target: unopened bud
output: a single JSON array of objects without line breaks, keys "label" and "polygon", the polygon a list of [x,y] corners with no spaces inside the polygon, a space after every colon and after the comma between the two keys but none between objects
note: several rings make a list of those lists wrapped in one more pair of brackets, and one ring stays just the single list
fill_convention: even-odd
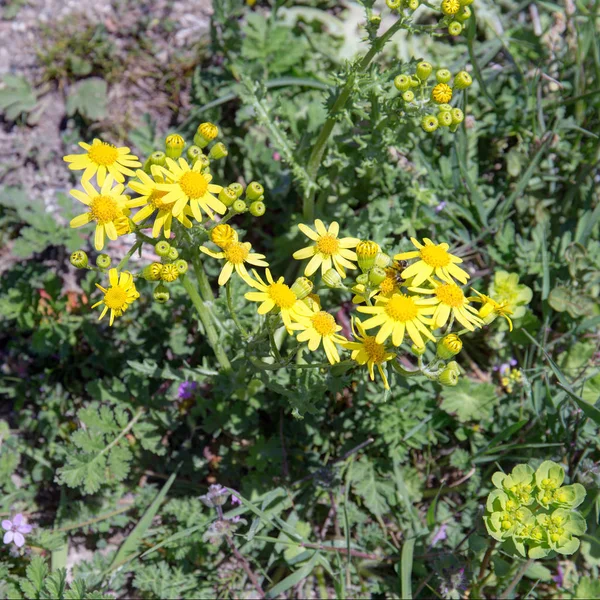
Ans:
[{"label": "unopened bud", "polygon": [[155,289],[153,295],[156,301],[162,304],[167,302],[170,298],[170,294],[168,289],[165,285],[161,283]]},{"label": "unopened bud", "polygon": [[236,213],[240,214],[246,211],[247,210],[247,206],[245,202],[240,199],[238,199],[233,203],[232,208]]},{"label": "unopened bud", "polygon": [[214,144],[210,150],[209,154],[209,158],[215,160],[220,160],[226,157],[228,153],[226,146],[221,142]]},{"label": "unopened bud", "polygon": [[410,78],[406,75],[398,75],[394,80],[394,85],[398,91],[403,92],[407,91],[410,87]]},{"label": "unopened bud", "polygon": [[110,257],[106,254],[99,254],[97,258],[96,259],[96,264],[99,268],[106,269],[110,267],[111,263],[112,262]]},{"label": "unopened bud", "polygon": [[343,285],[342,279],[339,273],[334,269],[328,269],[322,277],[323,283],[328,287],[333,289],[342,287]]},{"label": "unopened bud", "polygon": [[178,250],[174,247],[172,245],[167,256],[169,260],[173,261],[177,260],[179,256]]},{"label": "unopened bud", "polygon": [[461,338],[456,334],[448,334],[439,341],[437,345],[437,356],[442,359],[447,360],[458,354],[462,350],[463,344]]},{"label": "unopened bud", "polygon": [[439,69],[436,73],[436,79],[438,83],[448,83],[452,77],[451,72],[447,69]]},{"label": "unopened bud", "polygon": [[473,81],[471,75],[466,71],[459,71],[454,78],[454,87],[460,90],[465,89],[470,86],[471,86]]},{"label": "unopened bud", "polygon": [[163,258],[168,257],[171,247],[169,243],[164,240],[160,240],[155,246],[155,251],[158,256],[163,257]]},{"label": "unopened bud", "polygon": [[457,36],[461,34],[463,27],[462,23],[458,21],[452,21],[448,26],[448,33],[453,36]]},{"label": "unopened bud", "polygon": [[165,141],[166,152],[166,156],[172,159],[178,159],[182,154],[183,150],[185,146],[185,141],[181,135],[175,134],[170,134]]},{"label": "unopened bud", "polygon": [[210,233],[210,238],[213,243],[221,248],[227,247],[230,243],[235,242],[239,239],[236,231],[228,224],[219,224],[212,229]]},{"label": "unopened bud", "polygon": [[472,14],[472,13],[471,9],[467,6],[463,6],[461,11],[455,15],[454,19],[462,23],[469,19]]},{"label": "unopened bud", "polygon": [[248,186],[246,190],[246,196],[249,200],[253,201],[254,200],[258,200],[264,193],[264,187],[260,183],[253,181]]},{"label": "unopened bud", "polygon": [[199,146],[200,148],[204,148],[212,141],[218,136],[219,131],[216,125],[206,122],[199,125],[199,126],[193,140],[195,145]]},{"label": "unopened bud", "polygon": [[238,198],[235,191],[230,186],[222,189],[219,194],[218,198],[224,205],[228,207],[232,205]]},{"label": "unopened bud", "polygon": [[368,272],[375,264],[376,257],[380,251],[380,247],[376,242],[368,240],[362,240],[357,246],[355,250],[357,255],[359,267],[363,273]]},{"label": "unopened bud", "polygon": [[193,165],[203,154],[202,149],[196,145],[192,145],[186,150],[186,155],[189,162]]},{"label": "unopened bud", "polygon": [[255,217],[259,217],[264,215],[266,211],[266,205],[261,201],[255,201],[250,204],[249,208],[249,212]]},{"label": "unopened bud", "polygon": [[88,263],[88,258],[87,254],[83,251],[79,250],[72,253],[70,257],[70,261],[73,266],[77,268],[83,268],[87,267]]},{"label": "unopened bud", "polygon": [[364,273],[357,276],[355,280],[357,284],[366,286],[368,283],[369,277],[368,279],[368,274]]},{"label": "unopened bud", "polygon": [[417,64],[416,69],[416,75],[420,80],[424,81],[431,75],[433,68],[431,64],[427,62],[423,61]]},{"label": "unopened bud", "polygon": [[392,258],[387,254],[382,252],[379,252],[376,257],[375,260],[375,266],[379,267],[384,269],[390,266],[392,262]]},{"label": "unopened bud", "polygon": [[172,282],[176,280],[179,276],[179,271],[175,264],[167,264],[163,265],[162,264],[161,279],[166,282]]},{"label": "unopened bud", "polygon": [[374,286],[378,286],[382,282],[383,282],[386,277],[386,273],[384,269],[374,266],[369,273],[369,282]]},{"label": "unopened bud", "polygon": [[156,281],[161,279],[162,269],[162,263],[154,262],[144,268],[142,274],[143,278],[149,281]]},{"label": "unopened bud", "polygon": [[422,356],[426,351],[426,347],[425,345],[421,346],[416,346],[418,345],[414,344],[411,347],[411,351],[414,355],[418,356]]},{"label": "unopened bud", "polygon": [[464,112],[459,108],[454,108],[451,112],[452,119],[452,123],[456,125],[457,125],[463,122],[465,117],[464,116]]},{"label": "unopened bud", "polygon": [[181,275],[185,274],[188,270],[188,262],[182,259],[177,259],[174,264],[178,271],[180,275]]},{"label": "unopened bud", "polygon": [[241,183],[235,182],[228,184],[228,188],[229,188],[235,192],[237,198],[240,198],[244,191],[244,188]]},{"label": "unopened bud", "polygon": [[457,385],[460,373],[460,369],[458,365],[455,361],[451,361],[446,367],[439,375],[438,380],[441,385],[448,386],[452,387]]},{"label": "unopened bud", "polygon": [[144,171],[151,176],[152,172],[152,167],[153,165],[162,167],[166,165],[166,154],[161,151],[156,151],[151,153],[144,165]]},{"label": "unopened bud", "polygon": [[449,127],[453,122],[452,116],[451,112],[446,111],[442,111],[438,113],[437,118],[439,126],[445,127]]},{"label": "unopened bud", "polygon": [[403,92],[402,97],[405,102],[410,103],[414,100],[414,93],[410,90],[406,90],[408,91]]},{"label": "unopened bud", "polygon": [[301,300],[308,296],[313,291],[314,285],[311,280],[305,277],[298,277],[290,289],[294,292],[297,298]]}]

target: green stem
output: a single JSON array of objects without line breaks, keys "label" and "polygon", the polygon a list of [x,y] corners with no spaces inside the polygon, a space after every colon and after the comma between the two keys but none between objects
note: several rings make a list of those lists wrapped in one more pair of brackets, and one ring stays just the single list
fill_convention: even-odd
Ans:
[{"label": "green stem", "polygon": [[212,289],[201,260],[198,255],[194,255],[192,259],[193,268],[197,279],[202,299],[206,302],[213,302],[215,299]]},{"label": "green stem", "polygon": [[233,305],[233,301],[231,291],[231,280],[229,280],[226,285],[226,295],[228,307],[230,313],[237,327],[245,340],[250,336],[249,335],[246,329],[240,321],[235,310]]},{"label": "green stem", "polygon": [[138,240],[127,253],[119,263],[117,266],[117,271],[121,271],[126,264],[136,251],[141,247],[143,242],[140,240]]},{"label": "green stem", "polygon": [[182,284],[189,296],[196,310],[203,325],[209,343],[212,348],[219,363],[225,371],[231,371],[231,365],[227,356],[221,344],[211,316],[207,308],[201,298],[196,288],[187,274],[181,277]]},{"label": "green stem", "polygon": [[530,558],[525,562],[517,572],[510,584],[503,593],[499,597],[500,600],[506,600],[512,593],[534,560]]},{"label": "green stem", "polygon": [[[373,59],[383,48],[385,44],[403,26],[403,19],[399,19],[383,34],[375,40],[369,51],[363,58],[355,72],[351,73],[330,111],[329,116],[325,122],[314,146],[308,161],[306,170],[309,181],[315,182],[317,173],[322,160],[326,145],[335,125],[337,113],[343,109],[351,94],[356,79],[356,75],[365,71]],[[305,221],[313,221],[314,215],[315,185],[305,190],[303,202],[303,217]]]}]

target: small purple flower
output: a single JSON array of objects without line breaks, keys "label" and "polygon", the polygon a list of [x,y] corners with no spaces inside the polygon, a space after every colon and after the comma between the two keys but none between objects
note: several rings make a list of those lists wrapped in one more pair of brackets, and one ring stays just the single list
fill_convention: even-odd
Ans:
[{"label": "small purple flower", "polygon": [[12,520],[2,520],[2,527],[6,532],[3,537],[3,541],[5,544],[9,544],[13,542],[19,548],[25,544],[25,535],[30,533],[32,530],[32,526],[25,523],[23,515],[19,513],[14,516]]},{"label": "small purple flower", "polygon": [[559,562],[557,566],[557,573],[556,575],[552,577],[553,581],[557,583],[559,587],[563,587],[564,579],[564,575]]},{"label": "small purple flower", "polygon": [[437,530],[434,535],[431,542],[431,546],[434,546],[441,541],[447,539],[447,535],[446,530],[447,530],[447,526],[446,524],[442,524]]},{"label": "small purple flower", "polygon": [[234,494],[232,494],[231,499],[231,504],[236,505],[241,505],[241,501],[239,497]]},{"label": "small purple flower", "polygon": [[199,497],[200,500],[207,506],[211,508],[224,505],[227,501],[230,492],[220,484],[214,484],[209,487],[208,493]]},{"label": "small purple flower", "polygon": [[191,399],[194,395],[198,387],[198,382],[189,382],[187,381],[182,383],[178,387],[178,398],[182,400],[187,400]]},{"label": "small purple flower", "polygon": [[446,201],[442,201],[434,209],[436,213],[438,213],[442,211],[446,208],[447,204],[447,202]]}]

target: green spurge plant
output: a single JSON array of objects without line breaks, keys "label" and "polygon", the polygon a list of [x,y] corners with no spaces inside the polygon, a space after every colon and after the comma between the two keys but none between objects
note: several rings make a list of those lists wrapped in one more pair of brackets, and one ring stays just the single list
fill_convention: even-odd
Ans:
[{"label": "green spurge plant", "polygon": [[484,521],[488,532],[498,542],[511,542],[520,555],[535,559],[543,558],[554,552],[565,555],[573,554],[580,546],[580,536],[586,532],[587,526],[585,520],[579,512],[575,510],[584,500],[587,494],[584,486],[578,483],[562,486],[565,476],[564,467],[552,461],[544,461],[535,472],[528,464],[518,464],[509,475],[497,471],[492,477],[492,482],[497,489],[492,491],[487,498]]}]

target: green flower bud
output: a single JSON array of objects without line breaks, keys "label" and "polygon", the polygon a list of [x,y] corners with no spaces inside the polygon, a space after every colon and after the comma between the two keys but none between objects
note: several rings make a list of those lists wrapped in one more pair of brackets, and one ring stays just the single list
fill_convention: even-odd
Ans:
[{"label": "green flower bud", "polygon": [[386,278],[386,274],[385,270],[379,267],[374,266],[369,273],[369,281],[372,285],[377,286]]},{"label": "green flower bud", "polygon": [[246,196],[249,200],[253,201],[254,200],[258,200],[264,193],[264,187],[260,183],[252,181],[248,186],[246,190]]},{"label": "green flower bud", "polygon": [[292,292],[294,292],[298,299],[302,300],[306,297],[313,291],[314,285],[311,280],[305,277],[298,277],[294,283],[291,287]]},{"label": "green flower bud", "polygon": [[166,154],[161,151],[156,151],[151,154],[145,162],[144,166],[144,170],[147,174],[151,174],[151,167],[154,165],[162,167],[166,165]]},{"label": "green flower bud", "polygon": [[167,302],[170,298],[170,294],[168,289],[165,285],[161,283],[162,284],[158,284],[153,293],[154,299],[158,302],[162,304]]},{"label": "green flower bud", "polygon": [[77,268],[84,268],[88,266],[88,258],[87,254],[83,251],[79,250],[72,253],[70,257],[70,261],[73,266]]},{"label": "green flower bud", "polygon": [[185,141],[181,135],[175,134],[170,134],[165,141],[166,152],[166,156],[172,159],[178,159],[182,155],[185,145]]},{"label": "green flower bud", "polygon": [[144,268],[142,272],[142,277],[148,281],[156,281],[161,278],[162,270],[162,263],[154,262]]},{"label": "green flower bud", "polygon": [[179,256],[179,252],[178,251],[175,247],[171,246],[169,250],[168,256],[167,256],[169,260],[173,261],[177,260]]},{"label": "green flower bud", "polygon": [[407,91],[410,87],[410,78],[406,75],[401,74],[394,78],[394,85],[398,91],[403,92]]},{"label": "green flower bud", "polygon": [[428,133],[432,133],[438,128],[439,124],[438,119],[433,115],[425,115],[421,121],[421,125],[424,131]]},{"label": "green flower bud", "polygon": [[461,6],[466,7],[473,3],[475,1],[473,0],[459,0],[459,2]]},{"label": "green flower bud", "polygon": [[240,198],[244,191],[244,188],[241,183],[235,182],[231,183],[226,187],[235,192],[236,196],[236,198]]},{"label": "green flower bud", "polygon": [[453,122],[452,116],[451,112],[443,111],[439,113],[438,112],[437,118],[439,126],[445,127],[449,127]]},{"label": "green flower bud", "polygon": [[410,90],[406,90],[402,95],[403,100],[408,103],[410,103],[414,101],[414,93]]},{"label": "green flower bud", "polygon": [[375,266],[385,269],[391,265],[393,261],[391,257],[387,254],[383,252],[379,252],[375,259]]},{"label": "green flower bud", "polygon": [[450,15],[450,16],[454,15],[460,11],[460,5],[459,0],[443,0],[440,7],[442,11],[446,15]]},{"label": "green flower bud", "polygon": [[342,279],[339,273],[334,269],[328,269],[322,277],[323,283],[328,287],[333,289],[342,287],[343,285]]},{"label": "green flower bud", "polygon": [[228,207],[232,205],[236,201],[238,197],[235,191],[229,186],[224,188],[223,188],[219,194],[218,199],[224,204]]},{"label": "green flower bud", "polygon": [[364,273],[356,277],[356,283],[360,285],[368,285],[368,274]]},{"label": "green flower bud", "polygon": [[462,23],[463,23],[469,19],[472,14],[472,13],[471,9],[467,6],[463,6],[460,12],[455,15],[454,19]]},{"label": "green flower bud", "polygon": [[463,25],[458,21],[452,21],[448,26],[448,33],[453,36],[457,36],[461,34],[462,33]]},{"label": "green flower bud", "polygon": [[442,359],[447,360],[458,354],[462,349],[463,345],[462,341],[457,334],[448,334],[439,341],[437,345],[437,356]]},{"label": "green flower bud", "polygon": [[172,282],[176,280],[179,276],[179,271],[176,265],[171,263],[172,264],[168,264],[162,265],[161,278],[164,282]]},{"label": "green flower bud", "polygon": [[219,131],[216,125],[206,122],[199,125],[196,133],[194,136],[194,144],[200,147],[200,148],[204,148],[212,141],[218,136]]},{"label": "green flower bud", "polygon": [[163,257],[163,258],[168,257],[171,247],[169,243],[164,240],[160,240],[155,246],[155,251],[158,256]]},{"label": "green flower bud", "polygon": [[453,107],[449,104],[445,103],[439,105],[438,108],[440,112],[448,112],[452,111]]},{"label": "green flower bud", "polygon": [[439,376],[438,380],[441,385],[448,386],[455,386],[457,385],[460,372],[458,365],[455,361],[451,361],[446,367]]},{"label": "green flower bud", "polygon": [[459,71],[454,78],[454,87],[460,90],[465,89],[472,85],[473,80],[469,73],[465,71]]},{"label": "green flower bud", "polygon": [[458,108],[454,108],[451,112],[452,118],[452,123],[456,125],[461,124],[464,120],[464,114],[462,110]]},{"label": "green flower bud", "polygon": [[250,204],[249,208],[249,212],[250,212],[252,216],[257,217],[263,216],[266,212],[266,208],[265,204],[261,201],[255,201]]},{"label": "green flower bud", "polygon": [[232,208],[236,213],[242,213],[246,211],[247,210],[247,206],[245,202],[240,199],[238,199],[233,203]]},{"label": "green flower bud", "polygon": [[106,269],[110,267],[111,263],[112,262],[110,257],[106,254],[99,254],[97,258],[96,259],[96,264],[99,268],[104,269]]},{"label": "green flower bud", "polygon": [[386,5],[392,10],[396,10],[400,8],[402,4],[402,0],[386,0]]},{"label": "green flower bud", "polygon": [[417,346],[416,344],[412,344],[411,348],[411,352],[416,356],[421,356],[425,354],[426,350],[426,346]]},{"label": "green flower bud", "polygon": [[416,75],[421,81],[425,81],[431,74],[433,70],[432,65],[427,62],[423,61],[416,64]]},{"label": "green flower bud", "polygon": [[210,168],[210,161],[209,157],[203,154],[198,157],[198,158],[196,162],[200,165],[200,170],[204,173],[209,172]]},{"label": "green flower bud", "polygon": [[203,154],[202,150],[196,145],[192,145],[186,150],[186,155],[189,162],[193,165]]},{"label": "green flower bud", "polygon": [[221,142],[217,143],[210,149],[209,156],[210,159],[219,160],[225,158],[228,154],[226,146]]},{"label": "green flower bud", "polygon": [[355,250],[358,260],[358,265],[363,273],[368,272],[375,264],[376,255],[380,252],[380,247],[376,242],[368,240],[362,240],[357,246]]},{"label": "green flower bud", "polygon": [[436,79],[438,83],[448,83],[452,77],[451,72],[447,69],[439,69],[436,73]]},{"label": "green flower bud", "polygon": [[174,264],[180,275],[181,275],[185,274],[188,270],[188,262],[182,259],[177,259]]},{"label": "green flower bud", "polygon": [[411,11],[415,11],[420,5],[420,4],[419,0],[408,0],[407,4],[407,8],[411,10]]}]

